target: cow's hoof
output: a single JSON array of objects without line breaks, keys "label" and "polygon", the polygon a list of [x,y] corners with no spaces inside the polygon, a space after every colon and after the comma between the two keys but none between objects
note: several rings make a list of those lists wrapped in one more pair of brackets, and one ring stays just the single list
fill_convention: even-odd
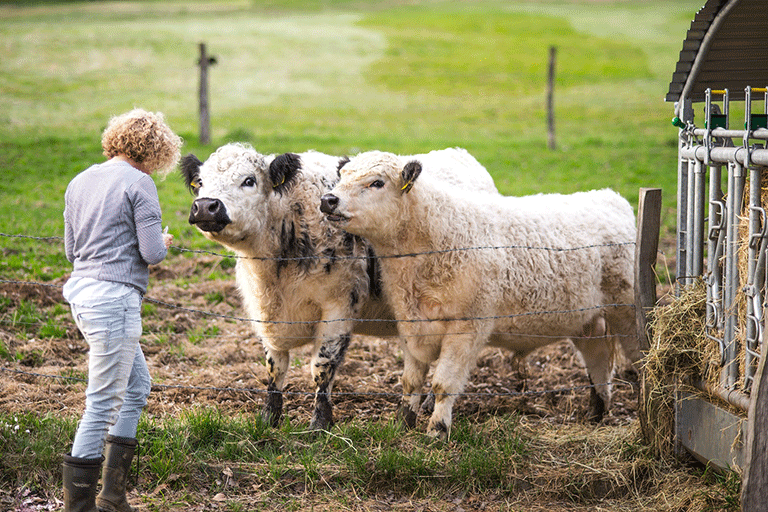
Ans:
[{"label": "cow's hoof", "polygon": [[275,428],[279,426],[282,420],[283,398],[281,392],[269,392],[262,410],[262,419],[272,427]]},{"label": "cow's hoof", "polygon": [[421,406],[421,413],[426,416],[431,416],[434,411],[435,403],[435,397],[434,392],[430,391]]},{"label": "cow's hoof", "polygon": [[279,427],[282,421],[282,413],[279,411],[272,411],[265,407],[261,413],[261,417],[263,422],[269,425],[273,428]]},{"label": "cow's hoof", "polygon": [[329,402],[324,400],[325,401],[318,401],[315,408],[310,424],[310,430],[328,430],[334,425],[332,407]]},{"label": "cow's hoof", "polygon": [[595,423],[599,423],[603,418],[606,412],[605,400],[598,394],[594,388],[591,388],[589,408],[587,418],[588,421]]},{"label": "cow's hoof", "polygon": [[433,424],[431,420],[427,430],[427,435],[439,440],[448,440],[449,430],[443,421],[438,421]]},{"label": "cow's hoof", "polygon": [[412,410],[406,405],[401,405],[398,410],[396,415],[398,419],[402,421],[407,428],[412,429],[416,426],[417,413]]}]

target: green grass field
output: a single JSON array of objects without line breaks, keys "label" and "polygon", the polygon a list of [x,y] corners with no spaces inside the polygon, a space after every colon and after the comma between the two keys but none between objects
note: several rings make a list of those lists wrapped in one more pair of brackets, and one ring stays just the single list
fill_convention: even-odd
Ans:
[{"label": "green grass field", "polygon": [[[464,147],[488,168],[502,194],[514,195],[613,187],[636,206],[640,187],[663,188],[662,248],[673,251],[676,175],[677,129],[670,124],[674,107],[663,101],[686,31],[703,0],[472,0],[256,0],[166,1],[125,2],[0,2],[0,234],[39,237],[63,236],[63,194],[71,177],[101,159],[100,134],[109,117],[137,107],[164,112],[171,126],[185,139],[185,149],[203,159],[226,141],[248,142],[262,153],[312,150],[349,155],[372,149],[412,154],[453,146]],[[491,419],[481,425],[459,420],[450,446],[437,446],[388,422],[348,421],[331,437],[309,438],[295,426],[270,431],[241,417],[225,418],[215,411],[193,410],[176,419],[145,418],[139,428],[147,441],[142,489],[184,490],[169,497],[193,504],[198,477],[212,488],[221,485],[211,464],[252,467],[253,475],[243,483],[274,486],[260,497],[271,502],[260,510],[302,510],[307,500],[283,497],[279,485],[287,476],[304,482],[308,492],[344,489],[309,502],[322,510],[376,510],[370,496],[403,485],[403,499],[471,491],[501,500],[540,482],[526,456],[549,452],[535,428],[521,428],[517,415]],[[636,432],[630,438],[563,435],[553,427],[547,432],[564,451],[552,456],[554,466],[587,469],[610,450],[623,469],[611,477],[627,496],[622,510],[712,510],[738,507],[738,479],[686,472],[675,473],[638,442]],[[36,468],[20,483],[49,496],[58,482],[59,449],[73,436],[76,417],[8,415],[0,411],[0,453],[8,453],[8,469],[29,465]],[[0,280],[51,281],[70,272],[60,241],[0,236]],[[165,219],[178,247],[221,251],[187,224],[191,197],[177,174],[157,183]],[[213,142],[204,146],[198,142],[198,44],[204,41],[218,62],[209,70]],[[594,510],[595,473],[562,483],[562,510]],[[23,326],[26,318],[45,323],[55,338],[56,319],[67,316],[66,308],[44,311],[10,310],[10,300],[0,302],[4,322],[11,317],[18,336],[32,337]],[[547,149],[545,97],[549,47],[557,47],[555,102],[557,150]],[[154,495],[147,497],[147,510],[182,510]],[[18,355],[0,338],[0,360],[13,362]],[[251,510],[246,502],[221,503],[221,510]],[[669,486],[661,490],[634,487],[663,481]],[[686,485],[696,489],[693,497],[675,495]],[[29,442],[15,434],[24,430],[36,433]],[[20,484],[10,470],[2,484]]]}]

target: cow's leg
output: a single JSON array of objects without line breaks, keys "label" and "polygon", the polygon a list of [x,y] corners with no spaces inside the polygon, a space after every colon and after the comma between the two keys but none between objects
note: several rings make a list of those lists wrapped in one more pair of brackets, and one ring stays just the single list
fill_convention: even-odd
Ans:
[{"label": "cow's leg", "polygon": [[271,349],[265,345],[266,365],[268,374],[267,391],[267,395],[262,413],[263,418],[275,428],[281,423],[283,400],[282,391],[289,363],[289,352],[275,349]]},{"label": "cow's leg", "polygon": [[643,356],[639,344],[639,340],[636,321],[634,314],[634,308],[627,306],[620,306],[606,309],[605,314],[609,332],[610,334],[615,336],[621,345],[625,356],[629,359],[636,371],[639,370],[638,363]]},{"label": "cow's leg", "polygon": [[316,387],[315,394],[314,410],[309,429],[320,430],[328,430],[333,424],[332,403],[330,397],[336,372],[343,360],[351,339],[351,326],[346,332],[333,334],[325,332],[339,327],[331,323],[319,325],[320,341],[313,356],[311,369],[314,382]]},{"label": "cow's leg", "polygon": [[588,414],[588,420],[596,422],[600,422],[610,405],[612,390],[611,384],[613,376],[615,361],[615,342],[607,335],[605,320],[601,317],[596,317],[585,327],[582,338],[572,341],[582,355],[592,387],[590,389],[590,402]]},{"label": "cow's leg", "polygon": [[[457,397],[463,390],[469,378],[471,370],[476,363],[478,348],[487,337],[484,333],[452,335],[444,337],[442,348],[432,381],[432,387],[435,398],[435,406],[427,427],[427,434],[444,439],[448,437],[452,421],[452,409]],[[450,329],[454,332],[475,333],[476,326],[466,323]]]},{"label": "cow's leg", "polygon": [[397,417],[409,428],[414,428],[416,425],[417,414],[421,400],[421,392],[430,364],[417,360],[408,348],[407,344],[403,342],[401,345],[404,357],[404,369],[401,381],[403,392],[403,401],[397,412]]}]

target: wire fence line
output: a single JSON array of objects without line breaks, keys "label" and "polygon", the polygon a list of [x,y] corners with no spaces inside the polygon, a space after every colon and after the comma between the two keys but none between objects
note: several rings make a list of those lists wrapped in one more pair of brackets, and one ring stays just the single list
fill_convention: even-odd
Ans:
[{"label": "wire fence line", "polygon": [[[507,319],[540,315],[571,314],[617,307],[629,307],[634,308],[635,304],[625,303],[606,304],[568,310],[536,311],[505,315],[498,315],[474,317],[447,317],[424,319],[396,319],[343,318],[323,320],[295,321],[273,321],[228,315],[181,306],[144,296],[142,300],[172,309],[233,321],[266,324],[291,325],[302,325],[327,324],[343,322],[410,323],[442,322]],[[61,285],[28,281],[24,281],[0,279],[0,283],[39,286],[54,288],[64,288]],[[564,337],[557,336],[556,340]]]},{"label": "wire fence line", "polygon": [[[531,311],[507,315],[499,315],[479,317],[468,317],[417,319],[340,318],[336,319],[301,321],[272,321],[224,314],[201,310],[160,300],[145,296],[144,300],[166,308],[214,318],[239,322],[263,324],[279,324],[283,325],[302,324],[310,325],[349,322],[381,323],[386,322],[414,323],[499,320],[535,316],[575,314],[609,308],[626,307],[634,308],[635,304],[606,304],[570,310]],[[388,256],[393,258],[410,257],[432,254],[442,254],[455,251],[516,249],[553,251],[557,252],[574,251],[606,246],[611,247],[635,245],[635,241],[619,243],[595,244],[569,248],[556,248],[515,245],[511,246],[481,246],[429,251]],[[0,237],[28,239],[39,241],[64,241],[62,236],[35,236],[23,234],[0,233]],[[254,258],[263,260],[292,261],[311,259],[351,259],[366,258],[359,256],[337,257],[310,256],[291,258]],[[56,288],[61,289],[61,285],[41,282],[0,279],[0,283]],[[200,253],[218,256],[224,258],[247,258],[242,256],[222,254],[213,251],[189,249],[173,246],[179,252]],[[495,333],[490,334],[502,334],[518,336],[527,336],[554,340],[563,339],[563,336],[531,335],[524,333]],[[608,335],[602,336],[589,336],[595,338],[612,336],[626,337],[626,335]],[[450,332],[455,335],[467,333]],[[571,339],[577,339],[581,336],[572,336]],[[291,337],[283,337],[280,339],[291,339]],[[394,335],[381,337],[398,337]]]},{"label": "wire fence line", "polygon": [[[209,317],[240,322],[272,324],[309,324],[347,322],[391,322],[396,321],[389,319],[372,319],[350,318],[310,321],[270,321],[211,312],[175,304],[145,296],[144,300],[167,308]],[[384,256],[382,258],[400,258],[462,251],[483,250],[536,250],[556,252],[565,252],[582,250],[606,246],[617,246],[635,245],[635,241],[622,243],[599,244],[568,248],[558,248],[515,245],[505,246],[484,246],[468,247]],[[565,314],[574,314],[608,308],[623,307],[635,307],[635,304],[606,304],[570,310],[548,311],[531,311],[518,314],[472,317],[396,320],[403,323],[485,320],[493,320],[542,315]],[[609,384],[590,384],[535,391],[465,392],[455,394],[455,396],[488,397],[520,397],[562,393],[602,386],[633,385],[619,380],[615,380]],[[267,394],[271,392],[262,388],[236,387],[191,386],[166,384],[152,384],[153,391],[165,391],[175,389],[203,392]],[[84,378],[60,375],[50,375],[8,368],[0,367],[1,372],[30,377],[63,380],[71,382],[88,382]],[[335,397],[352,396],[362,396],[392,398],[401,398],[403,393],[369,392],[334,392]],[[0,237],[27,239],[46,242],[63,241],[63,236],[33,236],[21,234],[0,233]],[[331,257],[327,256],[309,256],[290,258],[252,258],[262,260],[293,261],[312,259],[324,260],[331,259],[362,259],[366,256]],[[24,286],[33,286],[62,289],[62,285],[51,283],[5,279],[0,279],[0,283]],[[207,254],[225,258],[240,259],[249,257],[225,254],[204,250],[195,250],[172,246],[179,253]],[[31,326],[36,325],[48,325],[40,322],[29,322],[0,320],[2,324]],[[305,396],[314,396],[314,392],[282,391],[284,395]],[[541,338],[563,339],[563,336],[537,335]],[[399,335],[380,336],[380,338],[399,338]],[[200,338],[211,338],[217,336],[200,334]],[[608,334],[604,336],[593,336],[589,338],[616,336]],[[519,332],[519,336],[531,336]]]},{"label": "wire fence line", "polygon": [[[186,334],[190,337],[209,340],[214,339],[226,340],[235,338],[240,339],[239,335],[234,333],[222,334],[210,334],[202,332],[189,333],[189,330]],[[51,325],[47,322],[33,322],[10,319],[12,320],[0,319],[0,325],[9,325],[13,327],[19,326],[30,327],[41,327]],[[558,340],[565,339],[560,335],[541,335],[520,333],[502,332],[491,332],[490,335],[501,334],[505,334],[515,336],[525,336],[531,338]],[[571,336],[567,339],[600,339],[612,337],[617,338],[622,338],[631,337],[631,335],[619,334],[604,334],[606,335],[582,336]],[[142,334],[147,336],[156,335],[169,335],[168,331],[157,330],[159,331],[144,330]],[[374,337],[386,340],[402,338],[399,334],[379,334]],[[292,340],[305,339],[305,336],[281,336],[275,339],[287,340]],[[457,335],[466,334],[466,332],[448,331],[439,336],[448,335]],[[70,327],[75,328],[74,322],[67,322]],[[180,335],[183,333],[170,333]],[[426,338],[430,335],[424,335]]]},{"label": "wire fence line", "polygon": [[[637,244],[634,240],[625,242],[615,242],[600,244],[594,244],[572,247],[555,247],[520,245],[480,246],[461,247],[390,255],[376,255],[377,259],[393,259],[414,257],[427,255],[486,250],[534,250],[552,252],[571,252],[602,247],[612,247],[633,246]],[[189,249],[177,246],[169,247],[180,253],[206,254],[229,259],[244,259],[249,260],[285,262],[315,260],[349,260],[368,259],[367,255],[356,256],[352,255],[346,256],[333,256],[319,255],[288,257],[269,257],[247,256],[219,253],[211,250]],[[29,239],[34,240],[50,241],[54,240],[63,241],[63,237],[57,236],[50,236],[42,237],[19,234],[0,233],[0,237]]]},{"label": "wire fence line", "polygon": [[[498,398],[541,396],[551,394],[558,394],[594,388],[601,386],[619,386],[634,387],[633,383],[618,379],[614,379],[611,383],[577,385],[543,390],[517,391],[505,391],[495,392],[487,391],[451,393],[444,393],[448,396],[464,397],[489,398],[493,397]],[[239,387],[193,386],[170,384],[151,384],[152,391],[162,392],[174,389],[201,392],[216,392],[262,394],[270,394],[275,392],[263,388]],[[0,372],[41,379],[63,380],[76,383],[88,383],[86,378],[58,375],[52,375],[15,369],[0,367]],[[387,392],[356,391],[352,392],[333,391],[333,397],[350,397],[361,396],[398,399],[403,397],[403,393]],[[283,390],[280,394],[292,396],[314,397],[316,392],[308,391],[289,391]],[[424,398],[430,394],[426,393],[413,393]]]}]

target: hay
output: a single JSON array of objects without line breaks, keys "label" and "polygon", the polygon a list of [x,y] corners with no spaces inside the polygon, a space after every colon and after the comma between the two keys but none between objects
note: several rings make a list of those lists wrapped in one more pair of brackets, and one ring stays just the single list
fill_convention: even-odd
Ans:
[{"label": "hay", "polygon": [[684,289],[678,298],[669,304],[655,308],[650,316],[649,325],[653,334],[650,348],[642,363],[643,371],[643,384],[641,388],[642,407],[639,413],[644,436],[657,455],[664,458],[673,456],[674,440],[674,391],[677,383],[700,379],[708,381],[719,378],[719,346],[705,335],[706,290],[702,280],[697,280],[694,284]]}]

